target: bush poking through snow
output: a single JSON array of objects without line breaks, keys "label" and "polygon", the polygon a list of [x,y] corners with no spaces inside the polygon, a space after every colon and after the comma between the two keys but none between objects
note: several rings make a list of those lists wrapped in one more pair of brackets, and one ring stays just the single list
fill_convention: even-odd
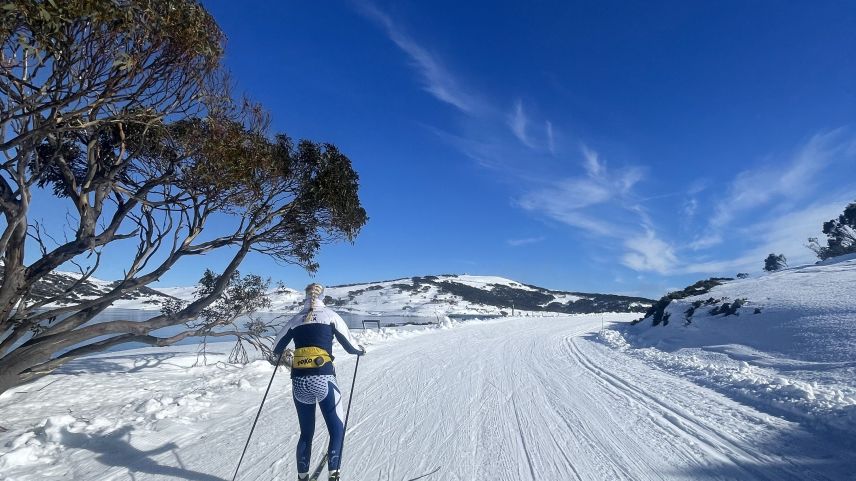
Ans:
[{"label": "bush poking through snow", "polygon": [[783,268],[787,267],[787,260],[784,254],[778,254],[770,253],[767,257],[764,262],[764,270],[768,272],[772,272],[780,270]]},{"label": "bush poking through snow", "polygon": [[[652,318],[652,326],[668,325],[670,314],[665,310],[673,300],[682,299],[707,293],[713,288],[727,281],[734,280],[731,278],[711,278],[694,283],[682,290],[672,292],[663,297],[649,308],[643,317],[631,322],[632,326],[648,318]],[[687,320],[692,315],[690,312]]]},{"label": "bush poking through snow", "polygon": [[746,303],[746,299],[737,299],[731,303],[725,302],[715,307],[708,312],[712,316],[720,315],[721,313],[725,317],[732,315],[739,315],[738,310]]}]

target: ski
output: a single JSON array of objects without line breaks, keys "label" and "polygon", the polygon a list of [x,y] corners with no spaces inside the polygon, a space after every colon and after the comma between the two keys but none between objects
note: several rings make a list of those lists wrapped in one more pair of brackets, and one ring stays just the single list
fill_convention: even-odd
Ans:
[{"label": "ski", "polygon": [[323,470],[327,460],[327,454],[325,454],[320,461],[315,469],[309,477],[309,481],[317,481]]},{"label": "ski", "polygon": [[422,475],[418,476],[417,477],[408,479],[407,481],[415,481],[424,478],[433,474],[439,471],[440,470],[440,466],[439,466],[432,471]]}]

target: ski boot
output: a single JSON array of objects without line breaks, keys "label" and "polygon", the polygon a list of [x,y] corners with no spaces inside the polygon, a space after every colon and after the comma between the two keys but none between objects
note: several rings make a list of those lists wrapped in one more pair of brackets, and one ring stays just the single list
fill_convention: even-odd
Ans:
[{"label": "ski boot", "polygon": [[309,479],[309,473],[298,473],[298,481],[308,481]]},{"label": "ski boot", "polygon": [[339,470],[334,470],[329,473],[328,481],[340,481],[340,474]]}]

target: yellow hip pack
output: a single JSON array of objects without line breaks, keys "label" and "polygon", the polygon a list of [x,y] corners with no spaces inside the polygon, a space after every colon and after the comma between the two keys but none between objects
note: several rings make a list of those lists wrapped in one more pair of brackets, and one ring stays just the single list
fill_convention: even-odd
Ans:
[{"label": "yellow hip pack", "polygon": [[311,346],[309,347],[303,347],[295,349],[292,362],[292,368],[302,369],[309,368],[316,368],[321,367],[327,363],[332,362],[332,358],[326,350],[318,347]]}]

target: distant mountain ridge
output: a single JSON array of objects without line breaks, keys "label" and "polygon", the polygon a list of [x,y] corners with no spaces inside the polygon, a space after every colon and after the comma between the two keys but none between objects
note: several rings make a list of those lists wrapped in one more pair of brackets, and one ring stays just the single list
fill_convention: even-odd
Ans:
[{"label": "distant mountain ridge", "polygon": [[[521,283],[502,277],[447,274],[414,277],[326,287],[324,302],[338,311],[362,314],[408,316],[469,315],[499,316],[508,315],[537,315],[551,313],[644,312],[654,304],[653,300],[641,297],[606,294],[559,291]],[[152,310],[158,310],[164,301],[175,298],[189,300],[193,298],[194,287],[143,288],[127,295],[115,303],[113,307]],[[302,306],[303,291],[280,287],[269,293],[272,303],[270,310],[276,312],[296,311]],[[38,285],[36,294],[39,299],[56,295],[69,287],[80,276],[72,273],[57,272]],[[116,283],[90,278],[75,288],[73,298],[80,300],[103,294],[110,290]]]}]

